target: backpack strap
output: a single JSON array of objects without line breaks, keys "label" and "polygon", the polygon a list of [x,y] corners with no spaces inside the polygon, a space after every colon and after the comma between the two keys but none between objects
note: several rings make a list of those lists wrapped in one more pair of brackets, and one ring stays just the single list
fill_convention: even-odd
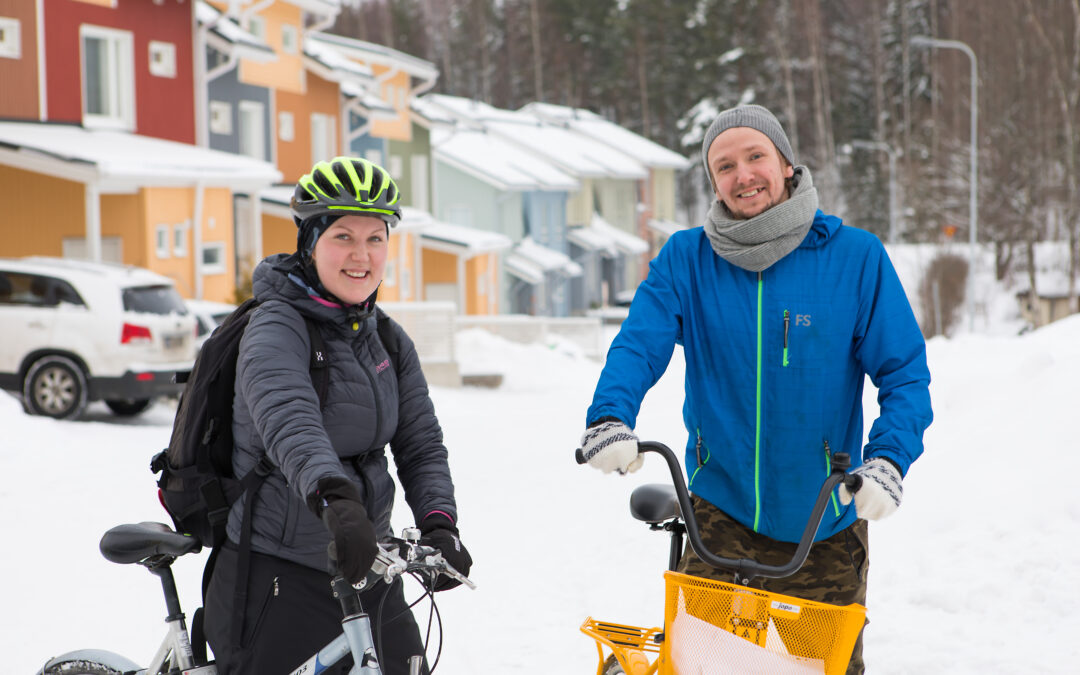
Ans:
[{"label": "backpack strap", "polygon": [[376,328],[379,338],[388,354],[391,363],[394,369],[395,374],[400,373],[400,345],[397,333],[395,331],[390,318],[385,312],[377,308],[376,311]]},{"label": "backpack strap", "polygon": [[313,385],[316,391],[320,404],[320,409],[324,407],[327,401],[329,382],[329,376],[326,345],[320,330],[317,325],[311,318],[304,316],[305,323],[307,328],[311,349],[309,369]]},{"label": "backpack strap", "polygon": [[[252,511],[255,494],[275,467],[264,454],[255,466],[240,482],[243,486],[245,499],[237,561],[237,575],[232,616],[232,644],[242,649],[244,647],[243,638],[244,619],[248,589],[248,576],[250,564],[252,529]],[[221,548],[215,548],[214,555]]]}]

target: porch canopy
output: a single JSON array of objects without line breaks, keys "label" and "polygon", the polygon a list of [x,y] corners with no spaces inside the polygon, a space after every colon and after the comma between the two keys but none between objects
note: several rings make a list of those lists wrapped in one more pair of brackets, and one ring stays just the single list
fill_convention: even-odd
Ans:
[{"label": "porch canopy", "polygon": [[505,257],[504,266],[507,272],[531,285],[537,285],[543,283],[545,273],[553,272],[565,278],[569,278],[582,276],[584,272],[581,266],[559,251],[540,245],[527,236]]},{"label": "porch canopy", "polygon": [[591,222],[586,226],[571,227],[567,229],[567,239],[572,243],[586,250],[599,252],[606,257],[614,257],[618,255],[638,256],[647,253],[649,246],[648,242],[635,235],[615,227],[602,218],[599,214],[594,212]]},{"label": "porch canopy", "polygon": [[674,234],[682,230],[689,229],[685,225],[664,219],[649,219],[646,224],[649,229],[665,237],[669,238]]},{"label": "porch canopy", "polygon": [[117,131],[87,129],[77,125],[25,122],[0,122],[0,165],[85,184],[87,253],[92,260],[101,260],[100,194],[130,193],[146,187],[196,187],[196,203],[201,204],[201,190],[206,187],[225,187],[236,193],[254,193],[282,179],[281,173],[270,163],[243,156],[177,142]]}]

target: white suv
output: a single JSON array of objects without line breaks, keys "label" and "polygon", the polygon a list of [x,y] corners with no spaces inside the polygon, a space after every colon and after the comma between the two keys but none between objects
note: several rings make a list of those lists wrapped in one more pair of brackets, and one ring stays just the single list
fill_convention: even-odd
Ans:
[{"label": "white suv", "polygon": [[186,374],[191,370],[195,353],[195,321],[169,278],[135,267],[57,258],[0,259],[0,324],[4,338],[0,339],[0,388],[21,393],[27,412],[59,418],[79,417],[88,401],[104,399],[109,408],[118,415],[136,415],[147,408],[155,396],[179,394]]}]

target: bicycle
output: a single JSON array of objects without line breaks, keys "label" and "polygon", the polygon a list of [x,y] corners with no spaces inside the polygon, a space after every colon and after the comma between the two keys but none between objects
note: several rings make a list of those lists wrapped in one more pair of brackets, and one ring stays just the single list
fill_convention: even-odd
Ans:
[{"label": "bicycle", "polygon": [[[38,675],[217,675],[216,664],[193,650],[171,567],[176,558],[200,550],[197,541],[161,523],[145,522],[114,526],[103,535],[99,548],[106,559],[119,564],[140,564],[161,580],[167,613],[167,633],[147,667],[143,668],[124,656],[109,651],[94,649],[76,650],[51,659],[38,671]],[[379,553],[366,578],[354,587],[333,569],[334,545],[330,544],[331,588],[343,608],[342,633],[293,671],[290,675],[316,675],[351,654],[355,660],[349,675],[380,675],[381,671],[371,629],[370,618],[361,605],[358,591],[374,583],[391,583],[406,574],[420,577],[431,600],[433,614],[437,616],[432,590],[438,575],[448,576],[475,590],[475,584],[450,566],[436,549],[419,544],[420,532],[415,528],[406,528],[401,537],[379,543]],[[410,673],[420,674],[424,656],[416,655],[410,658]],[[438,664],[438,656],[431,670]]]},{"label": "bicycle", "polygon": [[[792,575],[804,565],[832,492],[842,481],[853,494],[862,486],[862,476],[847,473],[851,458],[845,453],[834,454],[831,473],[825,478],[791,561],[781,565],[765,565],[749,559],[728,559],[713,554],[703,543],[679,461],[671,449],[659,442],[640,442],[638,451],[658,453],[666,460],[673,484],[648,484],[637,487],[629,497],[632,517],[648,524],[651,530],[670,532],[669,567],[666,573],[665,626],[648,628],[586,618],[579,630],[595,640],[599,658],[597,675],[665,675],[681,672],[808,672],[843,673],[865,618],[865,608],[858,604],[841,607],[748,588],[756,577],[780,578]],[[733,584],[675,573],[682,555],[684,534],[688,537],[693,550],[707,565],[733,571]],[[586,461],[578,448],[575,458],[580,465]]]}]

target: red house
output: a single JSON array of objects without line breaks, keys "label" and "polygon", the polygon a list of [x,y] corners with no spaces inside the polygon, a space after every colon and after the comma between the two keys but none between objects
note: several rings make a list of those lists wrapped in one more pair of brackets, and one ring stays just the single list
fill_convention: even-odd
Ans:
[{"label": "red house", "polygon": [[23,96],[0,96],[0,117],[81,124],[86,127],[118,130],[187,143],[195,143],[195,124],[193,62],[193,0],[0,0],[0,33],[13,43],[8,57],[0,60],[0,78],[15,84]]}]

